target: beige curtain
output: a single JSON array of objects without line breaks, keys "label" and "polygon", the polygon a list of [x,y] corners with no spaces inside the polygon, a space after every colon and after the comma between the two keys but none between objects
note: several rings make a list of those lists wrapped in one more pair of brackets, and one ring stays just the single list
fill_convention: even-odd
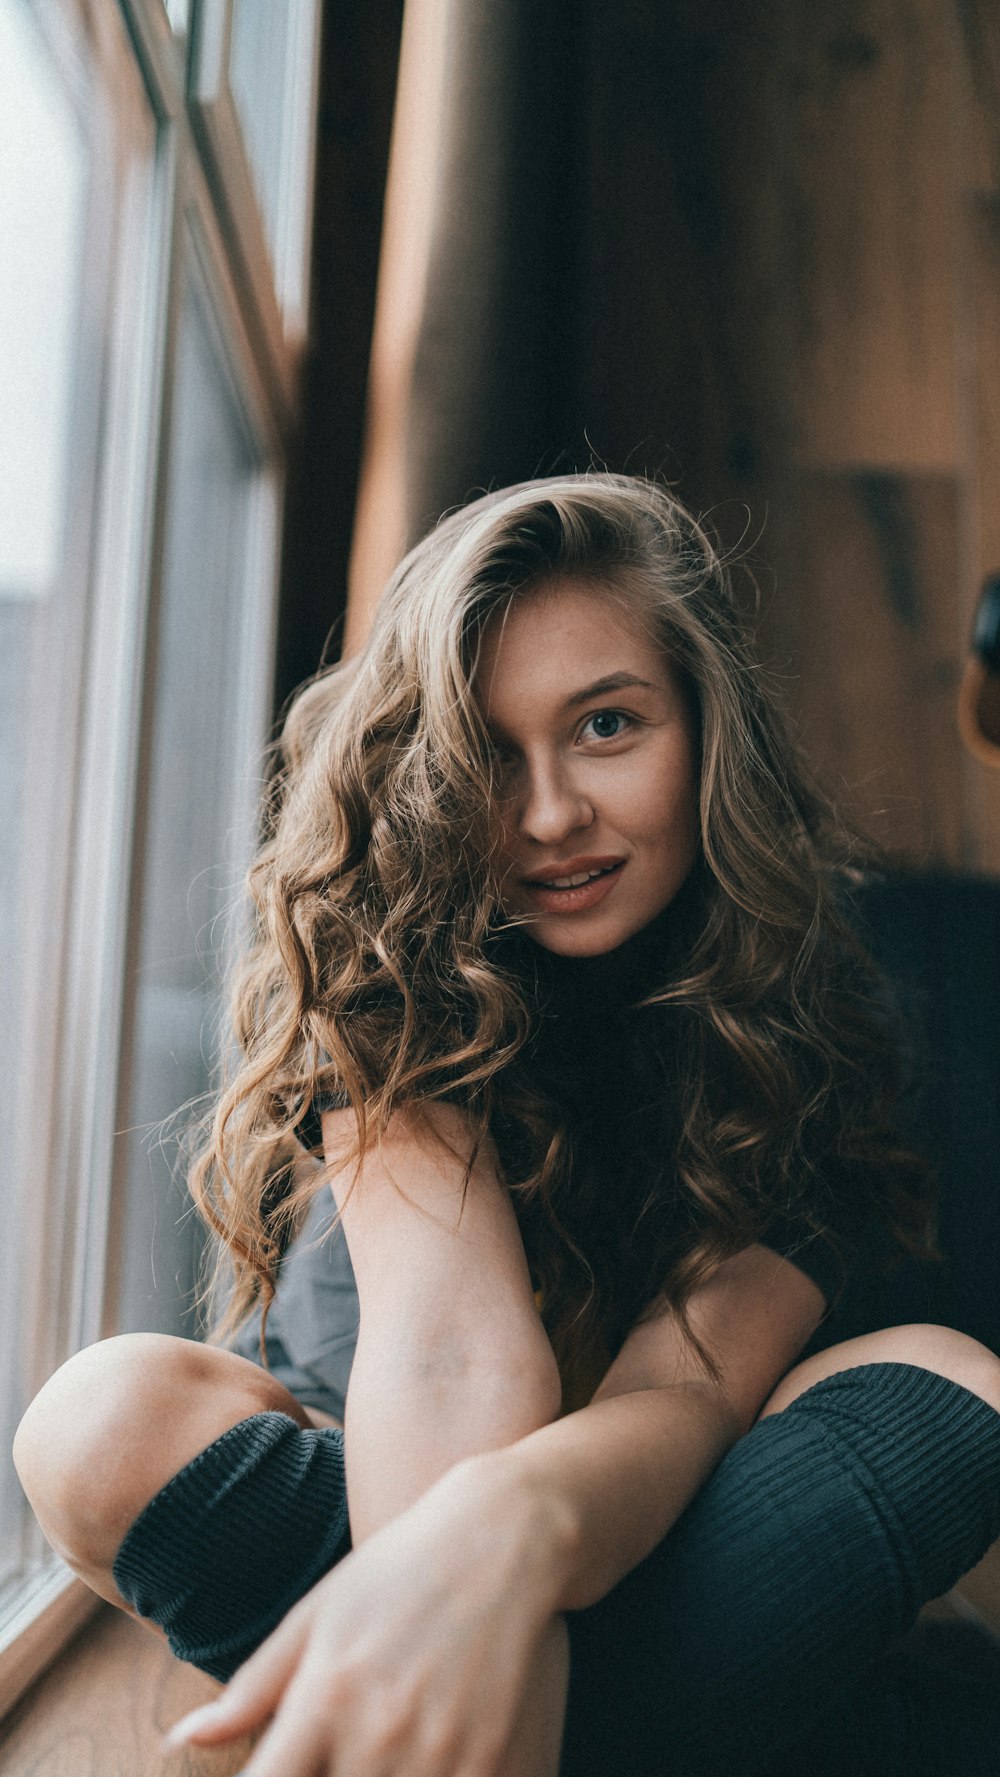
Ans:
[{"label": "beige curtain", "polygon": [[369,607],[401,553],[447,508],[484,488],[594,462],[679,476],[694,501],[728,492],[755,465],[739,327],[721,272],[728,252],[715,156],[731,95],[720,66],[720,43],[740,41],[737,21],[671,0],[407,0],[369,392],[369,420],[350,581],[349,648],[363,639]]},{"label": "beige curtain", "polygon": [[483,488],[563,466],[564,443],[573,426],[567,410],[576,351],[575,200],[578,8],[563,0],[407,0],[370,377],[368,429],[351,571],[347,648],[362,640],[371,604],[401,553],[443,510]]}]

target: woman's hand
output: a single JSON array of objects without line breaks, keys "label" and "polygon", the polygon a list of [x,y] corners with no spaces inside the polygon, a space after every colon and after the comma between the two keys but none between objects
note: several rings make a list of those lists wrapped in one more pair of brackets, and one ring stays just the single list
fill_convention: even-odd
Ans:
[{"label": "woman's hand", "polygon": [[557,1769],[566,1684],[566,1634],[552,1604],[565,1582],[560,1525],[544,1523],[538,1503],[510,1481],[502,1456],[474,1457],[451,1470],[414,1505],[371,1537],[315,1586],[235,1675],[217,1701],[176,1724],[169,1743],[220,1744],[271,1723],[245,1769],[245,1777],[414,1777],[485,1777],[515,1769],[520,1777],[547,1777]]}]

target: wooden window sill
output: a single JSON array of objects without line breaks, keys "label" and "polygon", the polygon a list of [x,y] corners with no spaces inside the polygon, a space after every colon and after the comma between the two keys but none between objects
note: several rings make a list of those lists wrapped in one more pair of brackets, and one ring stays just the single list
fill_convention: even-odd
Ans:
[{"label": "wooden window sill", "polygon": [[163,1641],[129,1617],[107,1605],[99,1611],[0,1724],[0,1773],[7,1777],[114,1777],[141,1772],[143,1777],[234,1777],[246,1763],[251,1743],[247,1740],[214,1750],[184,1749],[170,1754],[163,1750],[162,1735],[182,1715],[218,1694],[218,1686],[205,1675],[175,1659]]}]

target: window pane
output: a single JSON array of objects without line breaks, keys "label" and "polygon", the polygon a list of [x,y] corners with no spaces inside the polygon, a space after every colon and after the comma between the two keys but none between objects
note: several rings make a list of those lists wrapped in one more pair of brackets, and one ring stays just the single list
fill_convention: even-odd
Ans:
[{"label": "window pane", "polygon": [[318,53],[319,11],[317,0],[290,0],[280,8],[262,0],[231,0],[231,29],[227,79],[258,200],[277,298],[285,325],[296,335],[304,330],[307,280],[307,245],[310,213],[314,83]]},{"label": "window pane", "polygon": [[263,701],[251,688],[269,654],[270,621],[265,612],[273,561],[257,545],[263,477],[230,392],[203,297],[189,284],[181,311],[168,482],[168,522],[155,686],[156,716],[146,797],[149,813],[136,1008],[134,1085],[129,1123],[124,1251],[141,1261],[124,1280],[122,1329],[191,1330],[191,1292],[200,1246],[166,1123],[207,1088],[216,1035],[220,963],[228,911],[237,897],[253,839],[254,775],[259,769]]},{"label": "window pane", "polygon": [[290,0],[286,6],[274,6],[271,0],[233,0],[231,41],[228,74],[273,260],[280,227],[280,207],[285,141],[285,94],[288,50],[292,20],[312,0]]},{"label": "window pane", "polygon": [[[58,1024],[59,954],[72,811],[87,576],[66,558],[71,427],[77,405],[77,330],[89,152],[55,63],[25,6],[17,0],[0,0],[0,416],[0,834],[0,1071],[0,1207],[7,1236],[0,1251],[0,1343],[11,1380],[0,1401],[0,1585],[20,1566],[23,1515],[9,1454],[15,1418],[23,1402],[24,1320],[35,1304],[22,1298],[29,1234],[37,1238],[38,1176],[45,1163],[46,1118],[39,1116],[42,1082]],[[90,472],[84,468],[75,479],[82,488]]]},{"label": "window pane", "polygon": [[42,597],[53,592],[61,560],[80,249],[85,196],[86,154],[71,106],[23,0],[0,0],[0,301],[0,597]]}]

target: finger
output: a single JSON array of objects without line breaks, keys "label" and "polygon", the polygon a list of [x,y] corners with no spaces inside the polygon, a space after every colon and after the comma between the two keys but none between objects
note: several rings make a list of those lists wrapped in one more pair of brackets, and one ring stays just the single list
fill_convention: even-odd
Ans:
[{"label": "finger", "polygon": [[175,1724],[165,1737],[165,1745],[171,1750],[189,1743],[218,1744],[241,1736],[257,1728],[274,1713],[300,1658],[307,1631],[307,1620],[294,1611],[235,1673],[220,1696],[211,1703],[190,1713]]},{"label": "finger", "polygon": [[329,1724],[304,1697],[297,1697],[293,1686],[278,1710],[270,1727],[256,1746],[249,1761],[242,1769],[239,1777],[326,1777],[335,1772],[334,1751]]}]

